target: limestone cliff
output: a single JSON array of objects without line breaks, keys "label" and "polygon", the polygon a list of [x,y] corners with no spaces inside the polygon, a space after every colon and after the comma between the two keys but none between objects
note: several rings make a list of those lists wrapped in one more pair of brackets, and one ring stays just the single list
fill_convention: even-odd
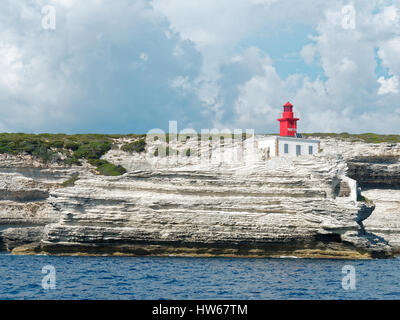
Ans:
[{"label": "limestone cliff", "polygon": [[376,207],[372,215],[364,223],[365,229],[370,232],[386,239],[396,254],[400,253],[400,143],[385,143],[371,144],[330,139],[323,140],[325,152],[336,152],[340,150],[348,166],[348,175],[352,178],[357,180],[364,196],[368,199],[373,202]]},{"label": "limestone cliff", "polygon": [[[82,167],[40,163],[29,156],[0,156],[0,216],[2,247],[15,253],[88,254],[239,256],[272,257],[284,256],[354,258],[389,257],[392,251],[378,225],[371,229],[368,223],[374,216],[374,204],[361,200],[354,178],[363,180],[362,169],[354,169],[351,164],[366,163],[356,157],[370,155],[398,155],[399,146],[378,146],[362,143],[357,145],[329,139],[322,140],[321,147],[324,151],[316,156],[268,159],[264,150],[257,149],[257,141],[240,142],[222,147],[202,146],[209,152],[208,161],[194,157],[186,157],[188,149],[194,149],[196,142],[188,141],[177,143],[174,150],[179,152],[178,160],[171,164],[167,157],[146,158],[145,153],[127,153],[116,147],[103,157],[110,162],[124,166],[129,172],[119,177],[99,176],[87,162]],[[379,174],[368,174],[369,184],[376,175],[377,183],[392,172],[396,182],[396,162],[392,160],[391,169],[375,168]],[[73,185],[64,187],[61,183],[77,172],[80,178]],[[239,145],[244,151],[237,162],[223,161],[223,157],[237,155]],[[154,145],[148,144],[147,151],[153,152]],[[126,142],[117,140],[116,145]]]}]

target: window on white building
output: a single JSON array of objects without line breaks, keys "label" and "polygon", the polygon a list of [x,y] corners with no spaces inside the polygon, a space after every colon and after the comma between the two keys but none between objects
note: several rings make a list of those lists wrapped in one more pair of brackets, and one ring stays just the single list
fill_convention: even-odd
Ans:
[{"label": "window on white building", "polygon": [[284,153],[287,154],[289,153],[289,145],[288,144],[284,144]]},{"label": "window on white building", "polygon": [[296,154],[297,156],[301,155],[301,145],[296,145]]},{"label": "window on white building", "polygon": [[312,155],[313,153],[313,146],[309,146],[309,155]]}]

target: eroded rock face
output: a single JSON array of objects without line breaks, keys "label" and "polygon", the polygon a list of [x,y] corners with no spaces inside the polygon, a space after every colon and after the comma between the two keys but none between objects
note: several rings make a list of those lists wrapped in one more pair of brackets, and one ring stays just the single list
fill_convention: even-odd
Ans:
[{"label": "eroded rock face", "polygon": [[[104,158],[128,169],[128,173],[119,177],[106,177],[93,174],[88,168],[70,168],[59,166],[40,168],[35,171],[12,169],[12,162],[0,178],[0,208],[4,209],[0,216],[0,223],[29,219],[31,207],[36,206],[30,221],[40,221],[44,228],[20,230],[10,229],[3,231],[3,241],[14,253],[95,254],[164,255],[281,256],[355,258],[386,257],[391,255],[391,248],[385,241],[366,227],[375,206],[357,201],[356,182],[347,176],[348,171],[347,160],[352,157],[353,145],[343,145],[343,154],[334,149],[331,140],[321,144],[325,151],[317,156],[265,159],[262,150],[254,151],[242,163],[228,164],[224,163],[189,161],[171,166],[164,159],[151,163],[147,162],[142,153],[131,155],[119,150],[111,150]],[[80,177],[73,187],[61,188],[59,184],[75,171],[80,169]],[[183,152],[191,145],[183,144],[176,147]],[[234,152],[225,146],[225,153]],[[22,168],[20,161],[15,168]],[[362,148],[369,149],[365,143]]]},{"label": "eroded rock face", "polygon": [[57,164],[44,164],[29,156],[0,154],[0,250],[11,250],[16,247],[41,240],[43,234],[44,226],[50,223],[54,223],[59,221],[60,215],[55,212],[52,206],[48,201],[50,191],[60,187],[60,183],[65,180],[74,172],[81,169],[68,168]]},{"label": "eroded rock face", "polygon": [[386,239],[393,249],[396,254],[400,253],[400,189],[368,189],[363,191],[363,194],[375,203],[376,208],[371,217],[364,222],[366,230]]},{"label": "eroded rock face", "polygon": [[48,201],[50,191],[60,187],[60,183],[65,180],[76,170],[83,170],[81,169],[73,169],[54,164],[44,164],[35,160],[29,156],[15,156],[0,154],[0,225],[25,225],[29,226],[36,225],[45,225],[49,223],[58,221],[59,217],[55,215],[52,207]]},{"label": "eroded rock face", "polygon": [[47,201],[49,194],[50,186],[22,176],[17,173],[0,173],[0,225],[26,225],[45,224],[56,221],[59,219],[54,219],[50,213],[52,211],[51,207]]},{"label": "eroded rock face", "polygon": [[[371,214],[372,209],[350,197],[351,191],[345,175],[347,166],[339,156],[312,156],[296,158],[280,158],[262,162],[255,157],[250,161],[241,165],[192,164],[173,167],[158,166],[151,170],[133,170],[122,177],[108,178],[89,175],[82,177],[73,188],[57,189],[51,193],[49,201],[57,211],[62,212],[62,218],[59,223],[47,225],[40,250],[50,253],[104,253],[170,255],[280,256],[289,255],[308,257],[351,257],[390,256],[390,249],[384,241],[372,243],[360,227],[360,223]],[[336,193],[338,183],[340,192]]]},{"label": "eroded rock face", "polygon": [[40,242],[43,238],[44,226],[39,226],[37,227],[20,227],[16,228],[14,227],[8,228],[2,231],[0,231],[4,250],[11,251],[15,248],[28,244]]},{"label": "eroded rock face", "polygon": [[392,247],[396,254],[400,253],[400,181],[400,144],[387,143],[373,144],[358,142],[340,141],[332,139],[325,139],[321,142],[324,146],[324,152],[329,153],[341,152],[349,168],[348,175],[357,181],[362,190],[362,194],[375,204],[376,208],[369,218],[363,222],[367,233],[370,232],[384,238]]},{"label": "eroded rock face", "polygon": [[338,153],[342,155],[348,166],[348,176],[357,181],[362,188],[400,188],[400,144],[387,143],[371,144],[360,142],[354,142],[331,139],[324,139],[322,142],[325,153]]},{"label": "eroded rock face", "polygon": [[382,156],[378,157],[374,156],[371,157],[367,156],[357,157],[348,160],[349,172],[349,176],[356,180],[364,187],[380,187],[393,188],[400,187],[400,156]]}]

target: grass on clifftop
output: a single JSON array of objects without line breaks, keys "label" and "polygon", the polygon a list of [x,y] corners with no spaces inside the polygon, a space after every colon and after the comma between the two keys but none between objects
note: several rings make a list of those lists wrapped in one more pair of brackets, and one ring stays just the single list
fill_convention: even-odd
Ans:
[{"label": "grass on clifftop", "polygon": [[355,142],[378,143],[400,143],[400,135],[381,135],[373,133],[354,134],[350,134],[346,132],[341,133],[319,133],[301,134],[305,137],[309,137],[332,138],[352,141]]},{"label": "grass on clifftop", "polygon": [[123,167],[114,165],[104,160],[99,159],[112,148],[114,140],[121,137],[135,137],[138,135],[114,135],[92,134],[69,135],[63,134],[36,134],[14,133],[0,133],[0,153],[15,154],[28,154],[40,159],[44,162],[57,161],[62,161],[60,158],[60,153],[66,156],[64,163],[70,165],[82,165],[81,160],[85,159],[90,163],[95,166],[100,174],[113,176],[125,173],[126,171]]}]

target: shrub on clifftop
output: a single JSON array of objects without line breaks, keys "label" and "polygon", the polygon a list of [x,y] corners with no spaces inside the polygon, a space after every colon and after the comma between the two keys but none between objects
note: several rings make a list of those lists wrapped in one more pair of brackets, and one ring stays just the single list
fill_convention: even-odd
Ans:
[{"label": "shrub on clifftop", "polygon": [[91,159],[87,161],[92,165],[96,167],[97,167],[97,171],[101,174],[107,176],[117,176],[125,174],[127,172],[126,169],[119,165],[115,165],[105,160],[95,159]]},{"label": "shrub on clifftop", "polygon": [[130,143],[127,143],[122,146],[121,149],[122,150],[126,152],[135,152],[139,153],[144,152],[147,144],[144,138],[137,140]]},{"label": "shrub on clifftop", "polygon": [[[44,162],[47,162],[58,159],[60,162],[60,153],[66,157],[64,163],[70,165],[81,165],[81,159],[92,160],[98,160],[112,148],[113,138],[119,138],[120,136],[96,134],[69,135],[63,134],[40,134],[8,133],[2,133],[0,136],[0,153],[15,154],[28,154],[40,159]],[[113,165],[107,162],[96,165],[99,172],[106,175],[119,175],[127,172],[123,167]]]}]

